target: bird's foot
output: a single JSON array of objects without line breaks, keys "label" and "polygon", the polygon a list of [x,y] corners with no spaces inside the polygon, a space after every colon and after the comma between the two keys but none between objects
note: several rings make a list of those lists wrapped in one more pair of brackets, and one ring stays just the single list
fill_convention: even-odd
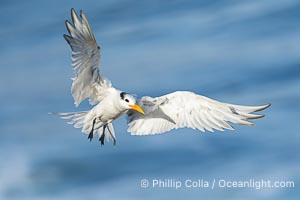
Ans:
[{"label": "bird's foot", "polygon": [[101,145],[104,145],[105,134],[105,130],[107,126],[108,125],[104,125],[103,128],[102,134],[99,139],[99,140],[101,143]]},{"label": "bird's foot", "polygon": [[91,142],[93,138],[93,129],[92,129],[89,134],[88,137],[88,138]]},{"label": "bird's foot", "polygon": [[99,140],[102,146],[103,144],[104,146],[105,134],[105,133],[106,128],[109,132],[111,136],[113,141],[113,145],[116,145],[116,139],[112,134],[108,126],[107,125],[107,124],[103,126],[103,130],[101,136],[100,135]]},{"label": "bird's foot", "polygon": [[103,133],[99,139],[99,140],[102,146],[103,145],[104,145],[105,134]]},{"label": "bird's foot", "polygon": [[90,132],[88,136],[88,138],[91,142],[93,138],[94,124],[95,126],[96,117],[93,121],[92,127]]}]

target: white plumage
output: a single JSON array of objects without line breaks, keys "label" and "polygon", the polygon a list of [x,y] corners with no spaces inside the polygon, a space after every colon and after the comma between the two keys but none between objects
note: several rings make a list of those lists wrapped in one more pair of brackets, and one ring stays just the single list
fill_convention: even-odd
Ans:
[{"label": "white plumage", "polygon": [[245,125],[253,125],[254,123],[249,120],[263,117],[265,115],[255,114],[254,112],[260,111],[270,106],[270,104],[259,106],[244,106],[224,103],[187,91],[178,91],[160,97],[154,98],[146,96],[139,99],[136,99],[132,96],[113,87],[110,81],[102,77],[99,72],[100,56],[100,50],[90,26],[85,16],[81,10],[79,19],[74,9],[71,9],[71,13],[73,24],[66,20],[66,25],[69,35],[64,35],[72,50],[72,65],[76,74],[73,80],[71,91],[73,96],[76,107],[85,99],[89,99],[90,104],[95,105],[91,110],[80,112],[56,113],[65,119],[69,120],[68,124],[73,124],[75,128],[81,128],[83,132],[89,134],[88,138],[92,140],[94,133],[98,133],[101,144],[104,144],[104,139],[116,141],[115,133],[112,125],[112,121],[124,113],[128,113],[128,131],[133,135],[149,135],[163,133],[174,129],[187,127],[188,128],[197,129],[203,132],[207,130],[212,132],[215,130],[224,131],[224,129],[235,130],[229,123]]},{"label": "white plumage", "polygon": [[84,99],[89,98],[91,104],[95,104],[99,102],[103,99],[106,94],[106,90],[111,87],[111,82],[101,77],[99,71],[98,67],[100,63],[100,48],[97,44],[90,26],[83,12],[80,13],[82,20],[79,20],[75,11],[72,8],[71,14],[73,22],[73,26],[69,21],[66,21],[66,26],[68,31],[70,35],[64,35],[64,37],[69,44],[72,50],[72,65],[76,74],[77,75],[73,78],[73,82],[71,90],[73,95],[76,107],[81,103]]},{"label": "white plumage", "polygon": [[157,98],[143,97],[137,102],[146,114],[142,115],[133,111],[128,111],[129,126],[128,131],[135,135],[143,135],[163,133],[172,129],[182,128],[186,127],[199,130],[204,132],[206,130],[213,132],[215,130],[224,131],[224,129],[235,130],[228,122],[244,125],[255,125],[248,119],[255,119],[263,117],[265,115],[253,114],[251,113],[262,110],[270,105],[256,106],[243,106],[230,104],[219,102],[203,96],[198,95],[192,92],[178,91]]}]

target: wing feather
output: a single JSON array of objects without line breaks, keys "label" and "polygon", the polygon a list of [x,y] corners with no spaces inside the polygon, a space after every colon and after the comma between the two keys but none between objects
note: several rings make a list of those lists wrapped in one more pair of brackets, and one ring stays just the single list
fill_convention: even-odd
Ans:
[{"label": "wing feather", "polygon": [[269,104],[258,106],[244,106],[224,103],[190,92],[179,91],[172,93],[157,98],[143,97],[138,101],[139,106],[145,111],[145,115],[132,111],[128,111],[128,131],[135,135],[148,135],[161,133],[169,131],[172,129],[183,128],[185,127],[199,130],[203,132],[206,131],[214,132],[214,130],[224,131],[224,129],[234,130],[234,128],[227,122],[244,125],[254,125],[254,123],[248,120],[264,117],[264,115],[252,113],[265,109],[271,105]]},{"label": "wing feather", "polygon": [[107,89],[111,87],[111,83],[107,80],[102,77],[99,72],[100,56],[100,48],[97,43],[88,21],[82,11],[80,13],[80,19],[77,15],[74,9],[71,9],[71,15],[73,23],[66,21],[66,27],[68,31],[69,35],[64,35],[65,40],[67,41],[71,48],[72,52],[72,66],[75,71],[76,75],[72,80],[73,80],[71,91],[74,98],[75,105],[78,106],[84,99],[89,98],[91,105],[100,102],[105,95]]}]

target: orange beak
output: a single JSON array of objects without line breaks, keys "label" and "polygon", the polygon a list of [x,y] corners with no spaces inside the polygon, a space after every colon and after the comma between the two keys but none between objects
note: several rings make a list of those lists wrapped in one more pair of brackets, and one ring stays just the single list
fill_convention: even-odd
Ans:
[{"label": "orange beak", "polygon": [[141,107],[136,104],[132,105],[128,105],[132,108],[131,109],[135,110],[144,115],[145,114]]}]

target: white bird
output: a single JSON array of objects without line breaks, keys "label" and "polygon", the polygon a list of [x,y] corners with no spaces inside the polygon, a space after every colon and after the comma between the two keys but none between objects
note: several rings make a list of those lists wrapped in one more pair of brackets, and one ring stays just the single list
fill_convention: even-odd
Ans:
[{"label": "white bird", "polygon": [[62,118],[69,120],[68,124],[74,124],[74,128],[82,128],[82,132],[88,134],[88,138],[91,140],[96,132],[99,136],[99,140],[103,145],[105,136],[108,142],[111,138],[116,145],[116,138],[112,123],[117,118],[121,115],[127,113],[128,117],[128,131],[133,135],[150,135],[163,133],[171,130],[185,127],[199,130],[203,132],[207,130],[212,132],[215,130],[224,131],[224,129],[235,130],[228,122],[244,125],[255,125],[248,120],[260,118],[264,116],[252,113],[266,109],[270,104],[259,106],[244,106],[225,103],[221,102],[187,91],[178,91],[159,97],[154,98],[146,96],[139,99],[135,98],[131,95],[117,89],[112,86],[111,82],[100,75],[98,66],[100,63],[100,48],[97,43],[88,21],[81,10],[79,19],[74,9],[70,9],[73,23],[66,21],[66,25],[69,35],[64,35],[72,50],[72,65],[75,71],[76,75],[73,81],[71,91],[75,102],[76,108],[85,99],[89,99],[90,104],[95,105],[91,110],[80,112],[54,113],[61,115]]}]

